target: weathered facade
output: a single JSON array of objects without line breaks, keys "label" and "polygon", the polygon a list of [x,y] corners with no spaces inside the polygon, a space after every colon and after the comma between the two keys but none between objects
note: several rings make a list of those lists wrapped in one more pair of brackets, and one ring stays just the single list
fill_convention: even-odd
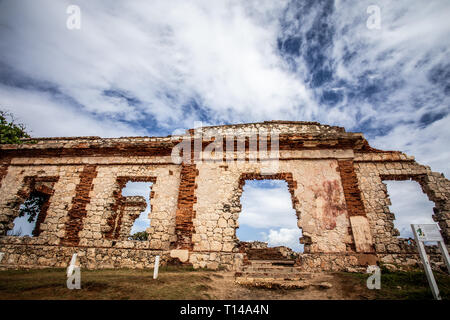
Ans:
[{"label": "weathered facade", "polygon": [[[415,264],[419,260],[414,244],[399,238],[393,223],[394,215],[389,212],[389,198],[384,180],[413,180],[418,182],[430,200],[435,203],[433,218],[440,226],[447,245],[450,239],[450,182],[443,175],[415,162],[414,158],[400,152],[372,149],[361,133],[348,133],[342,128],[311,122],[272,121],[262,123],[207,127],[188,130],[185,135],[162,137],[143,137],[104,139],[97,137],[35,139],[36,143],[0,146],[0,251],[5,253],[0,267],[66,267],[73,253],[77,252],[81,265],[88,268],[152,267],[155,255],[160,255],[163,263],[175,258],[198,267],[238,269],[245,257],[236,235],[241,208],[240,199],[245,181],[253,179],[278,179],[287,181],[305,249],[297,263],[306,270],[350,270],[380,261],[402,265]],[[127,241],[133,222],[146,207],[143,197],[122,197],[122,189],[128,181],[152,182],[150,197],[151,209],[148,241]],[[46,196],[32,237],[6,236],[19,212],[19,207],[34,191]],[[268,153],[262,156],[262,132],[267,132]],[[174,161],[174,150],[181,145],[185,146],[180,156],[184,161]],[[258,143],[254,144],[251,135],[258,132]],[[431,257],[439,264],[439,255]],[[222,142],[217,136],[227,137]]]}]

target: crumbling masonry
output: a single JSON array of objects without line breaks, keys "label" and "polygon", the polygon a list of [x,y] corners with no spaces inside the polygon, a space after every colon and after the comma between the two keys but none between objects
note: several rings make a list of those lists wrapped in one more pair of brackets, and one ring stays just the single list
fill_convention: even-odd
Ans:
[{"label": "crumbling masonry", "polygon": [[[253,179],[276,179],[286,181],[288,185],[305,249],[296,263],[306,271],[323,270],[357,270],[367,265],[382,262],[400,265],[415,265],[419,260],[414,244],[399,238],[393,223],[394,214],[389,212],[389,198],[384,180],[413,180],[418,182],[429,199],[435,203],[433,219],[438,222],[447,245],[450,239],[450,182],[443,175],[415,162],[413,158],[400,152],[372,149],[361,133],[348,133],[342,128],[311,122],[272,121],[261,123],[206,127],[188,130],[184,135],[164,137],[143,137],[104,139],[97,137],[35,139],[37,143],[0,146],[0,251],[5,253],[0,268],[34,267],[66,267],[73,253],[77,252],[82,266],[89,268],[152,268],[155,255],[160,255],[163,263],[179,261],[198,267],[238,269],[246,257],[236,236],[241,208],[240,198],[245,181]],[[148,241],[129,241],[128,236],[133,223],[146,206],[144,197],[123,197],[121,191],[128,181],[152,182],[150,197],[151,209]],[[40,211],[32,237],[6,236],[7,231],[12,229],[21,205],[33,191],[45,195],[46,200]],[[277,132],[279,151],[276,157],[251,158],[255,151],[248,133],[263,129],[270,133]],[[194,148],[181,154],[184,162],[174,161],[173,149],[183,141],[191,146],[199,144],[204,151],[216,144],[213,158],[196,153]],[[223,148],[233,146],[231,158],[220,152],[217,135],[231,137],[231,143]],[[233,152],[241,142],[245,147],[245,153]],[[274,164],[277,169],[269,172],[263,168]],[[432,255],[432,260],[439,264],[439,255]]]}]

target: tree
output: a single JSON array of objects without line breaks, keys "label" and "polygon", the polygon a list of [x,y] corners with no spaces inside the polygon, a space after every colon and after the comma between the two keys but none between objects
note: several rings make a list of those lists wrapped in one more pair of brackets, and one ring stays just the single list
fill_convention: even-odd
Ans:
[{"label": "tree", "polygon": [[129,239],[129,240],[146,241],[148,240],[148,233],[145,231],[141,231],[143,232],[137,232],[130,236]]},{"label": "tree", "polygon": [[22,138],[30,138],[29,134],[25,131],[26,129],[24,125],[20,123],[16,123],[12,114],[4,110],[0,110],[0,144],[19,144],[23,143]]},{"label": "tree", "polygon": [[42,193],[38,192],[32,192],[30,195],[20,207],[19,212],[19,217],[26,216],[28,216],[28,223],[32,223],[39,214],[41,210],[44,203],[48,200],[46,195]]}]

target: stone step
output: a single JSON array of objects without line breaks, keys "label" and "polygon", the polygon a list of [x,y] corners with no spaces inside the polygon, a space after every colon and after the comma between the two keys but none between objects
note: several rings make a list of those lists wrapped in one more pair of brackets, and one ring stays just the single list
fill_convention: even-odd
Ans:
[{"label": "stone step", "polygon": [[301,280],[308,279],[308,278],[301,275],[289,274],[273,274],[257,273],[247,274],[243,273],[238,277],[235,278],[257,279],[272,279],[293,280]]},{"label": "stone step", "polygon": [[265,272],[284,273],[288,273],[292,272],[296,273],[300,272],[304,272],[301,268],[295,267],[272,266],[271,266],[248,266],[250,267],[245,267],[241,270],[250,272],[252,271]]},{"label": "stone step", "polygon": [[300,273],[276,273],[256,272],[241,272],[243,273],[238,273],[237,276],[255,278],[260,277],[265,278],[269,277],[274,278],[296,278],[307,279],[311,279],[314,277],[313,276]]},{"label": "stone step", "polygon": [[249,264],[253,266],[254,265],[272,265],[276,266],[293,265],[295,264],[295,260],[249,260]]},{"label": "stone step", "polygon": [[316,287],[320,289],[328,289],[332,287],[331,283],[322,281],[320,282],[315,282],[300,280],[286,280],[263,278],[236,278],[235,283],[246,286],[263,288],[270,289],[305,289],[312,286]]}]

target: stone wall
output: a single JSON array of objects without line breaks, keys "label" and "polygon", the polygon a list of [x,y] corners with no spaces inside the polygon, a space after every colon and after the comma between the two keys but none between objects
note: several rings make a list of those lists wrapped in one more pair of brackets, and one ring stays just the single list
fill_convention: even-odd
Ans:
[{"label": "stone wall", "polygon": [[[103,139],[98,137],[34,139],[36,144],[0,145],[0,250],[6,254],[0,266],[4,268],[29,267],[65,267],[74,252],[79,252],[82,266],[90,268],[151,267],[156,255],[161,255],[163,264],[176,260],[198,267],[237,269],[247,260],[236,236],[241,208],[240,200],[246,180],[277,179],[287,183],[305,250],[296,263],[308,271],[362,270],[366,265],[380,262],[410,266],[419,262],[415,247],[405,239],[399,239],[393,224],[394,214],[389,212],[389,199],[384,181],[412,179],[420,184],[422,189],[435,204],[433,218],[440,226],[447,245],[450,233],[450,182],[441,175],[415,162],[413,158],[398,152],[387,152],[371,148],[361,133],[347,133],[344,128],[328,126],[313,122],[276,122],[195,128],[180,136]],[[46,196],[33,237],[6,236],[19,212],[19,207],[35,191]],[[152,182],[148,195],[151,205],[148,241],[131,241],[128,237],[134,221],[147,206],[143,197],[123,197],[122,190],[129,181]],[[183,142],[182,162],[173,160],[174,150]],[[262,137],[266,133],[268,153],[261,153]],[[442,265],[438,252],[432,251],[434,266]],[[224,154],[230,145],[234,152]],[[243,152],[239,152],[238,145],[244,146]],[[200,153],[194,148],[199,145]]]}]

